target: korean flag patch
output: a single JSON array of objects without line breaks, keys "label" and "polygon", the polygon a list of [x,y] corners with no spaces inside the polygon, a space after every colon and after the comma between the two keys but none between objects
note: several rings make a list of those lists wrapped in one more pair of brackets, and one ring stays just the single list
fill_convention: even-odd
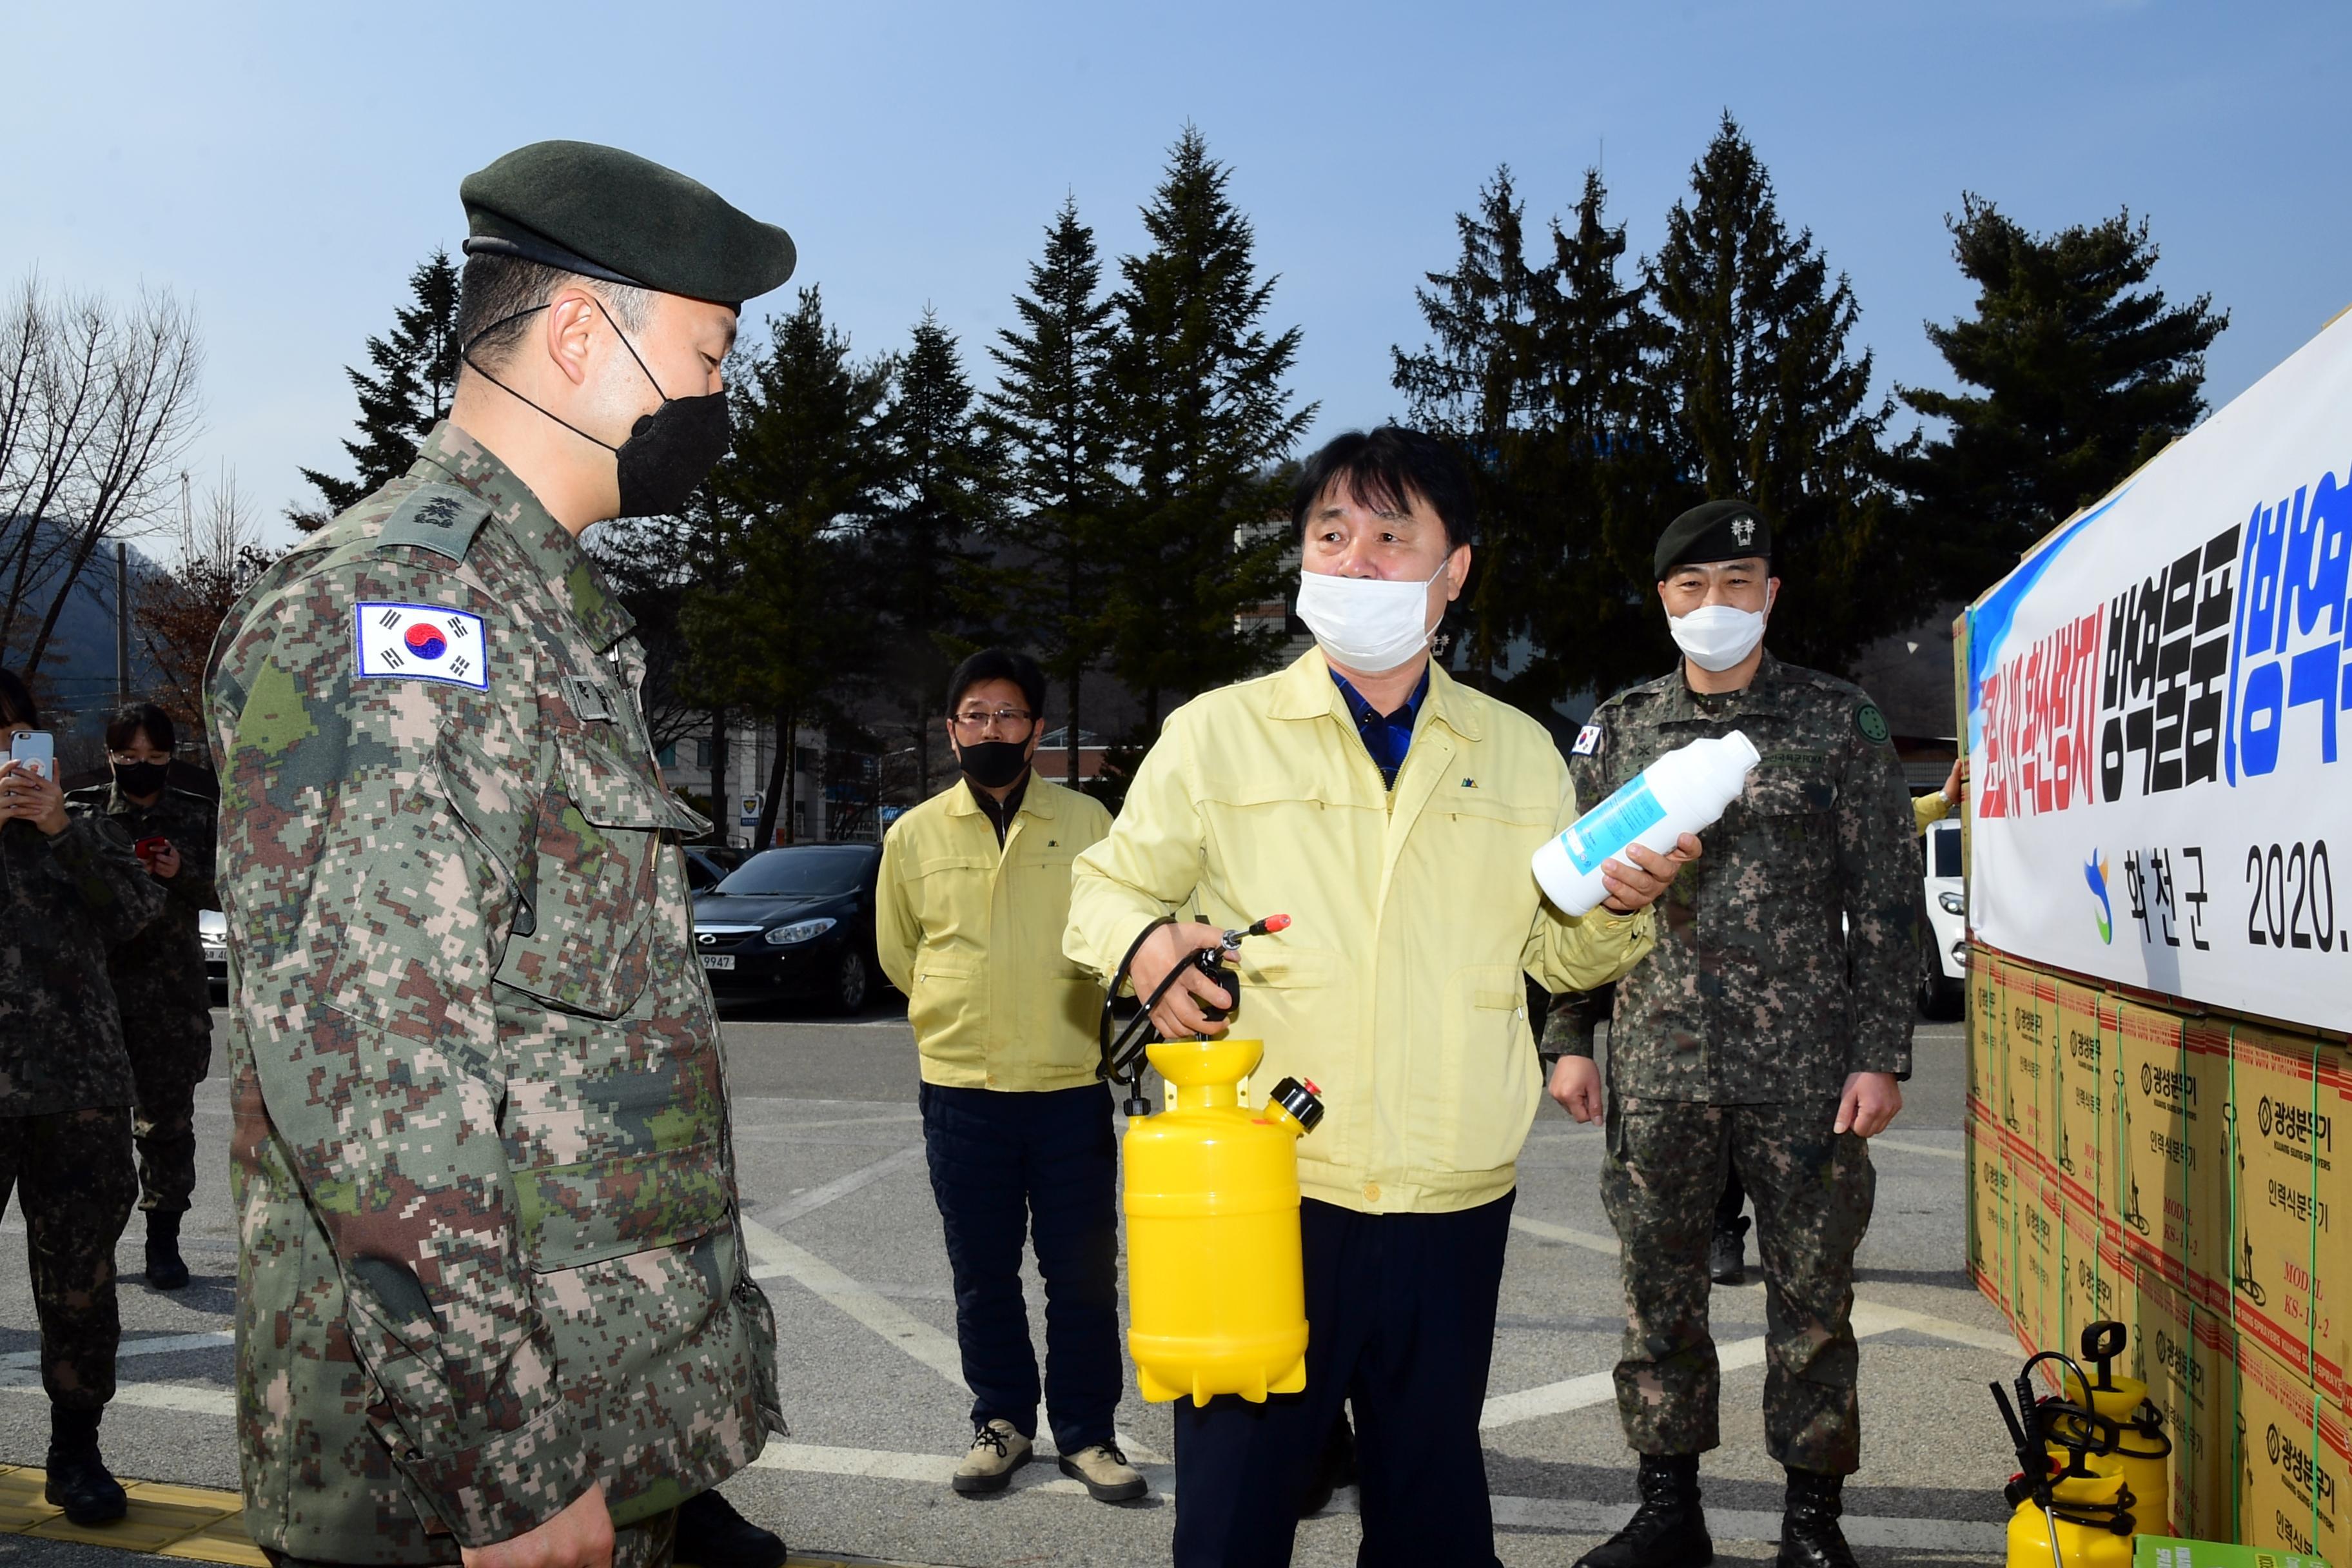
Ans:
[{"label": "korean flag patch", "polygon": [[486,691],[488,686],[482,623],[478,616],[445,607],[363,601],[355,606],[355,632],[359,678],[418,679],[461,685]]},{"label": "korean flag patch", "polygon": [[1601,737],[1601,729],[1598,724],[1589,723],[1581,728],[1571,749],[1571,755],[1587,756],[1595,754]]}]

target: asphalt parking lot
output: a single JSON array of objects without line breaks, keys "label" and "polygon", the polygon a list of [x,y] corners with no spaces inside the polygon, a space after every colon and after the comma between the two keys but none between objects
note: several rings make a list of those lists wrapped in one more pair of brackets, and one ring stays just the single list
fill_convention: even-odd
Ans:
[{"label": "asphalt parking lot", "polygon": [[[886,1005],[851,1020],[804,1017],[780,1007],[730,1015],[726,1029],[752,1249],[779,1312],[786,1407],[793,1431],[725,1489],[744,1512],[783,1531],[798,1552],[929,1564],[1100,1564],[1164,1561],[1171,1516],[1168,1409],[1129,1397],[1120,1424],[1155,1492],[1134,1508],[1097,1506],[1046,1462],[1030,1467],[1005,1494],[977,1501],[951,1495],[945,1481],[970,1435],[954,1347],[950,1282],[921,1149],[914,1047],[902,1018]],[[1877,1215],[1859,1259],[1865,1468],[1848,1487],[1849,1533],[1865,1564],[1998,1561],[2002,1515],[1998,1489],[2011,1464],[1984,1384],[2016,1368],[2007,1330],[1963,1274],[1962,1037],[1958,1024],[1922,1025],[1905,1114],[1874,1146],[1880,1179]],[[1622,1323],[1612,1239],[1596,1192],[1601,1138],[1547,1106],[1526,1149],[1485,1426],[1504,1563],[1559,1565],[1616,1525],[1633,1501],[1632,1465],[1616,1424],[1610,1376]],[[225,1488],[237,1484],[229,1412],[235,1244],[227,1197],[226,1085],[217,1069],[200,1092],[201,1187],[185,1241],[195,1283],[170,1297],[143,1287],[138,1220],[123,1238],[123,1387],[103,1431],[109,1460],[124,1476]],[[1702,1479],[1720,1556],[1769,1560],[1781,1479],[1762,1450],[1761,1286],[1716,1290],[1712,1310],[1725,1369],[1724,1447],[1706,1459]],[[17,1215],[0,1231],[0,1463],[39,1464],[47,1436]],[[1349,1492],[1300,1528],[1301,1564],[1352,1563],[1359,1533]],[[0,1563],[68,1566],[121,1559],[79,1548],[0,1536]]]}]

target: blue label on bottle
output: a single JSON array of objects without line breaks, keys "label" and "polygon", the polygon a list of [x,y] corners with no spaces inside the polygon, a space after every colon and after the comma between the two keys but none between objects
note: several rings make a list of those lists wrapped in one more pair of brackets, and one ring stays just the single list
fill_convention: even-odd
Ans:
[{"label": "blue label on bottle", "polygon": [[1665,814],[1644,777],[1639,774],[1561,833],[1559,841],[1580,874],[1589,874],[1621,851],[1646,829],[1664,819]]}]

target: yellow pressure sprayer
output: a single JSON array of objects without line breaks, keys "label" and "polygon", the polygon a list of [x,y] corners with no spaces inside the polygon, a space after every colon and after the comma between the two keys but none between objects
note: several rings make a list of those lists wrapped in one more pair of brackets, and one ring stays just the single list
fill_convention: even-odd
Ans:
[{"label": "yellow pressure sprayer", "polygon": [[2053,1397],[2033,1398],[2031,1372],[2043,1360],[2054,1361],[2074,1372],[2078,1386],[2090,1384],[2082,1369],[2061,1352],[2042,1352],[2031,1358],[2014,1382],[2021,1421],[1999,1381],[1990,1385],[2013,1442],[2021,1467],[2004,1490],[2013,1510],[2005,1536],[2009,1568],[2130,1568],[2137,1524],[2132,1510],[2136,1499],[2115,1456],[2123,1436],[2118,1423],[2088,1405]]},{"label": "yellow pressure sprayer", "polygon": [[[1308,1326],[1305,1319],[1296,1143],[1319,1123],[1324,1110],[1314,1086],[1286,1077],[1257,1109],[1246,1105],[1242,1083],[1262,1060],[1263,1042],[1248,1039],[1156,1040],[1149,1016],[1188,965],[1177,966],[1113,1042],[1107,1005],[1102,1027],[1105,1077],[1127,1083],[1129,1126],[1123,1148],[1130,1308],[1129,1346],[1143,1398],[1153,1403],[1234,1393],[1253,1401],[1305,1388]],[[1188,962],[1234,996],[1236,976],[1218,961],[1248,937],[1279,931],[1290,923],[1285,915],[1223,933],[1223,941]],[[1139,1086],[1145,1057],[1169,1084],[1169,1107],[1155,1116]],[[1144,939],[1140,936],[1120,966],[1122,974]]]},{"label": "yellow pressure sprayer", "polygon": [[2132,1506],[2138,1534],[2169,1535],[2168,1459],[2172,1448],[2162,1414],[2149,1399],[2143,1381],[2115,1374],[2112,1365],[2126,1347],[2126,1329],[2121,1321],[2105,1321],[2086,1325],[2080,1339],[2081,1357],[2095,1375],[2086,1374],[2083,1366],[2067,1362],[2075,1382],[2061,1380],[2061,1392],[2116,1424],[2117,1431],[2112,1456],[2116,1468],[2136,1500]]}]

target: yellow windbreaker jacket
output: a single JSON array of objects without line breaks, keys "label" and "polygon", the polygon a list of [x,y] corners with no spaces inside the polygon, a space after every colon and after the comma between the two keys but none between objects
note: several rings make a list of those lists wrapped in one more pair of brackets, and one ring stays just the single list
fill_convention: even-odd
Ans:
[{"label": "yellow windbreaker jacket", "polygon": [[877,942],[881,966],[907,996],[924,1081],[941,1086],[1021,1091],[1060,1089],[1095,1082],[1099,1057],[1097,1021],[1103,993],[1095,978],[1062,954],[1060,939],[1068,919],[1072,858],[1107,833],[1110,816],[1101,803],[1032,774],[1001,851],[991,822],[961,779],[897,820],[886,837],[877,897]]},{"label": "yellow windbreaker jacket", "polygon": [[1078,858],[1064,951],[1107,981],[1147,921],[1187,905],[1223,927],[1284,911],[1295,917],[1289,931],[1243,944],[1234,1036],[1265,1040],[1257,1089],[1294,1074],[1322,1089],[1328,1118],[1300,1146],[1301,1185],[1307,1195],[1363,1212],[1451,1212],[1487,1203],[1507,1193],[1542,1089],[1521,976],[1525,970],[1551,990],[1587,990],[1622,975],[1654,946],[1649,913],[1569,920],[1546,906],[1528,866],[1534,850],[1579,815],[1561,755],[1534,720],[1433,671],[1408,754],[1391,794],[1368,754],[1318,649],[1278,674],[1206,693],[1170,716],[1108,838]]}]

